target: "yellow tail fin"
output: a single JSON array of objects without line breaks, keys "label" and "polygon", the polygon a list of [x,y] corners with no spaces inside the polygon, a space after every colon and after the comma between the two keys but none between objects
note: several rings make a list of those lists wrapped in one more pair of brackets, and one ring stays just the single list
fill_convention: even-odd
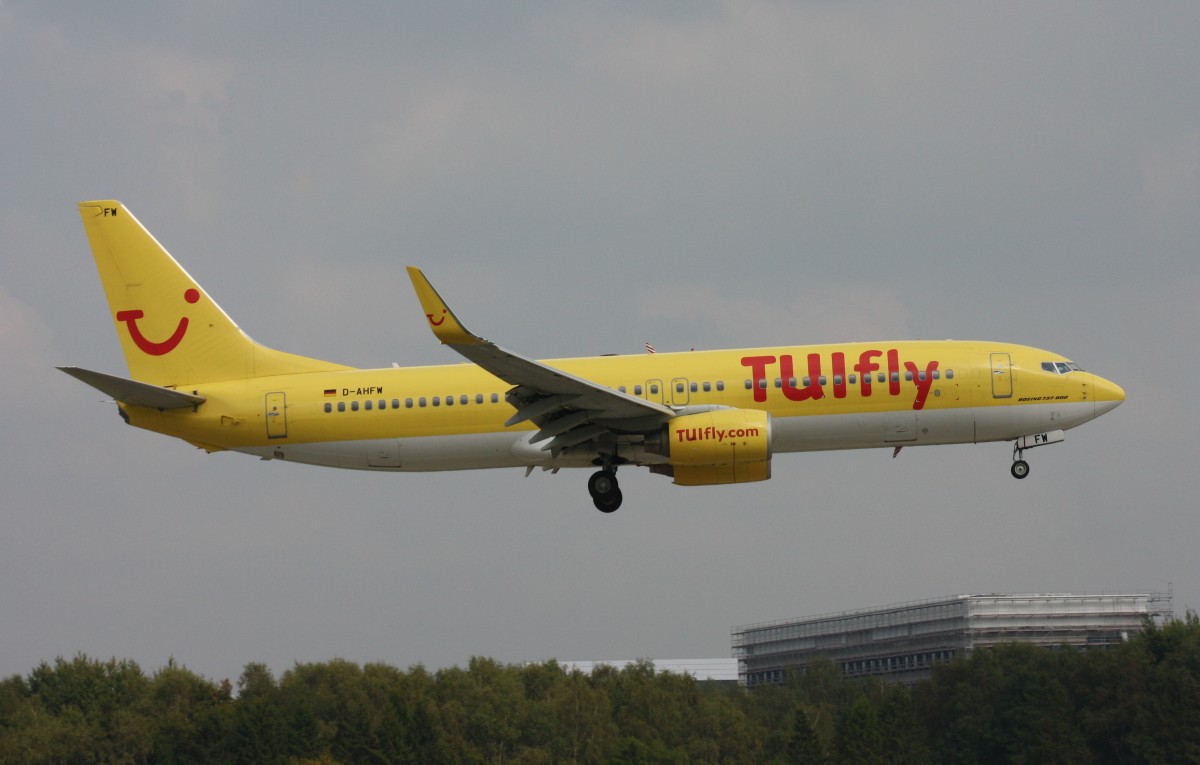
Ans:
[{"label": "yellow tail fin", "polygon": [[79,202],[79,208],[130,373],[135,380],[168,387],[199,383],[304,372],[342,370],[349,367],[277,351],[256,343],[243,332],[120,202],[112,200]]}]

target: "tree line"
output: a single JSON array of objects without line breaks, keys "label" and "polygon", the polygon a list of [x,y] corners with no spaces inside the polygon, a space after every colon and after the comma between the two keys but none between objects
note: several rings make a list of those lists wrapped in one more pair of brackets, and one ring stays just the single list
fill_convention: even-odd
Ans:
[{"label": "tree line", "polygon": [[129,660],[99,660],[83,655],[41,664],[28,674],[0,681],[0,763],[272,763],[296,765],[344,763],[612,764],[755,763],[899,764],[906,763],[1200,763],[1200,620],[1191,612],[1185,618],[1152,625],[1118,647],[1104,651],[1047,650],[1016,643],[976,651],[969,657],[935,667],[932,678],[909,688],[875,680],[847,680],[831,662],[818,662],[779,685],[749,690],[656,671],[648,661],[621,668],[599,666],[590,674],[567,670],[553,661],[516,667],[477,657],[466,666],[435,670],[343,661],[298,664],[277,678],[264,664],[248,664],[236,682],[209,680],[172,661],[149,675]]}]

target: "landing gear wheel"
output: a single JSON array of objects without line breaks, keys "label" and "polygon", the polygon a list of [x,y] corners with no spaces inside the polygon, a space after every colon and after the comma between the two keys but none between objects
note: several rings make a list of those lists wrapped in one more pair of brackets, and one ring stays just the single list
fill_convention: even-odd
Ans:
[{"label": "landing gear wheel", "polygon": [[618,490],[618,485],[615,472],[608,470],[602,470],[595,473],[589,478],[588,485],[588,490],[593,499],[613,492]]},{"label": "landing gear wheel", "polygon": [[610,513],[619,508],[623,499],[614,470],[610,469],[603,469],[593,474],[588,480],[588,490],[593,499],[594,504],[601,512]]},{"label": "landing gear wheel", "polygon": [[1010,472],[1014,478],[1023,479],[1028,476],[1030,468],[1028,463],[1023,460],[1017,460],[1012,463]]},{"label": "landing gear wheel", "polygon": [[599,495],[593,498],[594,506],[603,513],[611,513],[617,510],[621,506],[623,498],[622,493],[619,488],[615,488],[606,494]]}]

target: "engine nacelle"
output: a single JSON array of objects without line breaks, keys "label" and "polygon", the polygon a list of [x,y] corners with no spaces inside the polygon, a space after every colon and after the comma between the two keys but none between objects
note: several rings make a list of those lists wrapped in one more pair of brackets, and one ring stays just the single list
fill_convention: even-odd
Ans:
[{"label": "engine nacelle", "polygon": [[669,465],[651,467],[652,471],[672,475],[677,485],[712,485],[760,481],[770,478],[771,442],[770,416],[766,412],[740,409],[719,409],[674,417],[656,435],[645,440],[646,451],[669,458]]}]

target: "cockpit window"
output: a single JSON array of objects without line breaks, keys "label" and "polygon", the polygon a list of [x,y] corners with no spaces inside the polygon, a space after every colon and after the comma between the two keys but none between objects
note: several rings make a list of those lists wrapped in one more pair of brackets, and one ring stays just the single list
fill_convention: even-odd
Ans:
[{"label": "cockpit window", "polygon": [[1062,375],[1074,371],[1083,371],[1079,365],[1072,362],[1049,362],[1041,362],[1041,368],[1045,371]]}]

